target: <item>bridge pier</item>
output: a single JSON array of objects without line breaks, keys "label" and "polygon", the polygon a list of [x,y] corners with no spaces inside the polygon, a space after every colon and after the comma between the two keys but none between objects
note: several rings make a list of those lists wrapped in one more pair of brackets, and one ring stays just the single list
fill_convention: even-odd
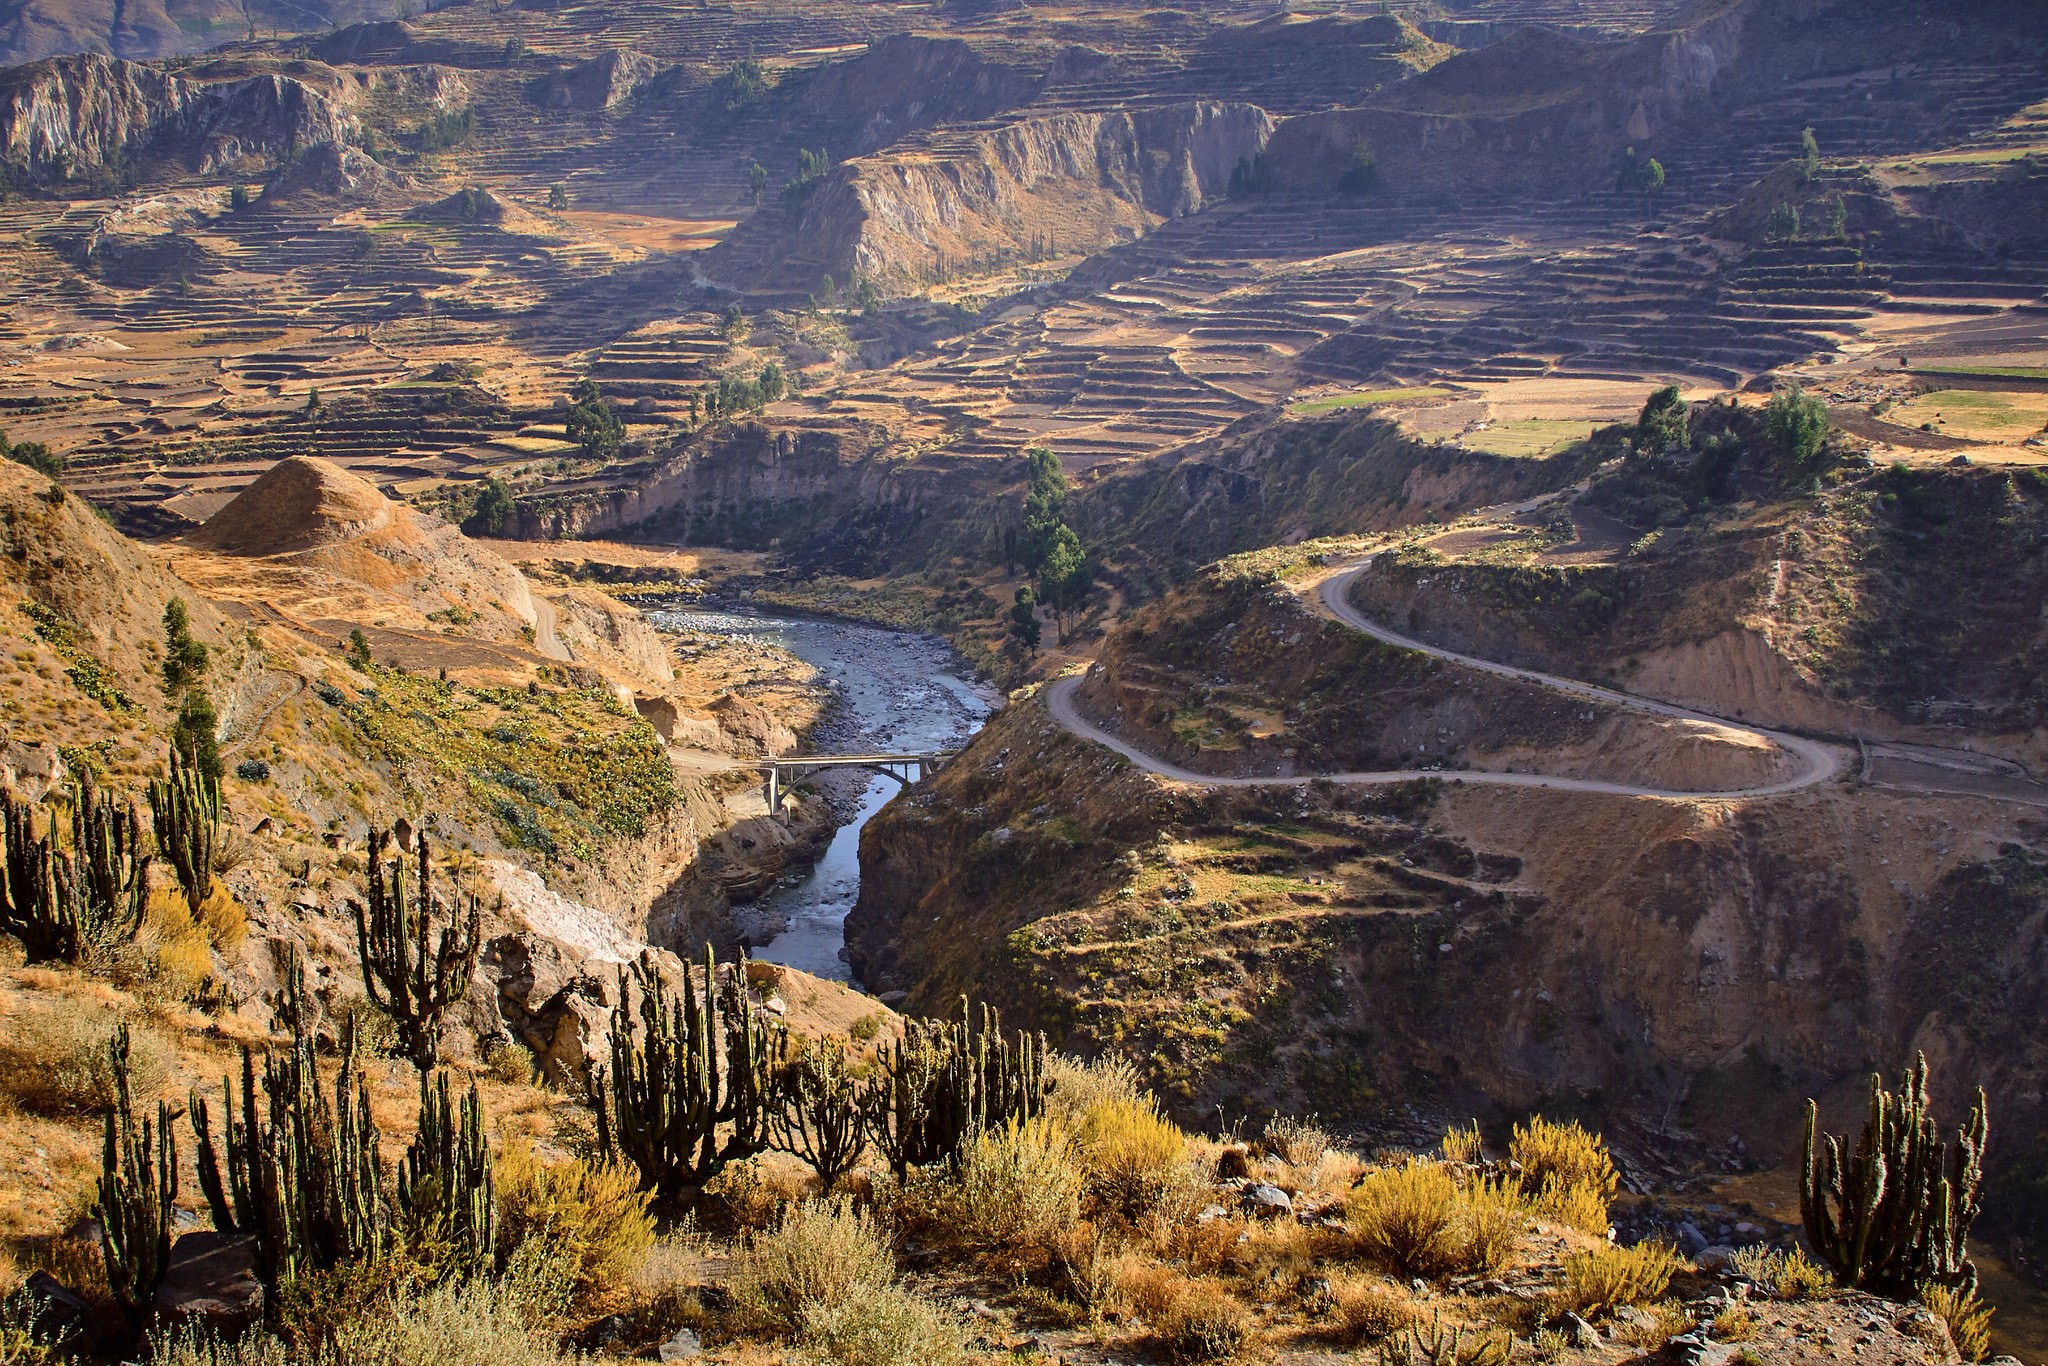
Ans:
[{"label": "bridge pier", "polygon": [[906,787],[922,781],[930,772],[952,757],[952,751],[919,754],[841,755],[772,758],[758,762],[765,775],[764,793],[771,814],[778,815],[787,790],[804,774],[828,767],[863,767],[890,777]]}]

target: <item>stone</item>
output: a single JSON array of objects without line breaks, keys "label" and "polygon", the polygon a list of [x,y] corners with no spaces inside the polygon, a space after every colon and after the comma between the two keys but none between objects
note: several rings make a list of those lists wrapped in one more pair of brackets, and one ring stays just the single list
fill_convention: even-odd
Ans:
[{"label": "stone", "polygon": [[241,1336],[261,1316],[264,1294],[256,1273],[255,1237],[204,1230],[185,1234],[173,1244],[164,1281],[156,1296],[157,1313],[167,1321],[193,1324],[226,1341]]},{"label": "stone", "polygon": [[684,1327],[659,1346],[657,1358],[662,1361],[679,1361],[692,1359],[704,1355],[701,1340],[693,1330]]},{"label": "stone", "polygon": [[1240,1198],[1249,1211],[1269,1218],[1293,1211],[1293,1200],[1285,1191],[1268,1183],[1258,1183],[1247,1187]]},{"label": "stone", "polygon": [[1570,1343],[1576,1350],[1596,1350],[1602,1346],[1602,1341],[1598,1332],[1590,1323],[1578,1314],[1567,1312],[1557,1320],[1555,1327]]},{"label": "stone", "polygon": [[1696,1329],[1691,1332],[1672,1337],[1666,1344],[1666,1354],[1672,1360],[1686,1366],[1724,1366],[1733,1361],[1739,1349],[1736,1345],[1711,1342],[1704,1329]]},{"label": "stone", "polygon": [[1735,1249],[1725,1244],[1716,1244],[1703,1249],[1694,1256],[1695,1265],[1703,1272],[1716,1273],[1728,1267],[1731,1263],[1735,1253]]},{"label": "stone", "polygon": [[90,1303],[64,1286],[46,1271],[39,1270],[28,1277],[21,1287],[33,1307],[30,1316],[34,1326],[42,1334],[53,1339],[64,1337],[87,1320],[93,1311]]},{"label": "stone", "polygon": [[1693,1223],[1686,1221],[1680,1223],[1676,1231],[1680,1250],[1686,1257],[1696,1257],[1709,1246],[1708,1240]]}]

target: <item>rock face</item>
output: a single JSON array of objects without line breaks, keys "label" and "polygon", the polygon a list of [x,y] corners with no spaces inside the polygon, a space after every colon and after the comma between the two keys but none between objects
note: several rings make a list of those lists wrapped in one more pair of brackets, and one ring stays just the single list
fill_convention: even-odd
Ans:
[{"label": "rock face", "polygon": [[809,291],[826,273],[842,279],[858,273],[887,288],[907,289],[967,265],[1052,251],[1088,250],[1135,238],[1164,219],[1186,215],[1226,190],[1233,169],[1262,152],[1275,124],[1267,113],[1253,105],[1199,101],[1134,111],[1058,113],[968,135],[942,156],[890,153],[848,162],[811,184],[796,212],[759,215],[706,258],[706,276],[757,290]]},{"label": "rock face", "polygon": [[605,110],[624,102],[656,75],[660,67],[653,59],[632,50],[614,50],[537,80],[529,87],[528,96],[536,104],[548,109]]},{"label": "rock face", "polygon": [[174,158],[197,172],[213,172],[250,160],[266,160],[286,148],[345,142],[357,124],[334,88],[314,84],[310,78],[247,70],[214,78],[183,76],[94,53],[39,62],[0,74],[0,152],[18,181],[48,187],[80,175],[157,158]]}]

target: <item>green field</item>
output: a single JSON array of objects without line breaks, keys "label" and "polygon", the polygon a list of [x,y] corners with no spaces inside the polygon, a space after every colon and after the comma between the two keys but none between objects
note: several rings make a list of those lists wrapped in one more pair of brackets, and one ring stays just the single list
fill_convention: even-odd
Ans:
[{"label": "green field", "polygon": [[1337,395],[1303,401],[1290,405],[1287,411],[1291,416],[1312,416],[1345,409],[1403,400],[1443,397],[1450,391],[1433,386],[1390,388]]},{"label": "green field", "polygon": [[1908,373],[1929,378],[1952,377],[1969,377],[2048,380],[2048,367],[2021,367],[1965,366],[1959,365],[1923,368],[1911,368]]},{"label": "green field", "polygon": [[1912,428],[1925,428],[1944,435],[1993,443],[2019,441],[2040,431],[2048,424],[2048,393],[1983,390],[1937,390],[1911,400],[1887,413],[1886,420]]},{"label": "green field", "polygon": [[1597,425],[1592,421],[1530,418],[1496,422],[1485,430],[1460,437],[1459,443],[1468,449],[1505,456],[1539,458],[1556,454],[1587,438]]}]

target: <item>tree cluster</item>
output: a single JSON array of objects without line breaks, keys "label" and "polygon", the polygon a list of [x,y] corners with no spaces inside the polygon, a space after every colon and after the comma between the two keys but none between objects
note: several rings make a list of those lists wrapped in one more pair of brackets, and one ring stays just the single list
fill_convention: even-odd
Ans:
[{"label": "tree cluster", "polygon": [[1656,158],[1641,158],[1633,146],[1626,149],[1616,179],[1616,193],[1633,194],[1653,199],[1664,190],[1666,178],[1665,169]]},{"label": "tree cluster", "polygon": [[202,682],[210,664],[209,647],[192,636],[188,609],[181,598],[169,599],[163,615],[165,655],[161,668],[166,697],[178,707],[170,736],[172,749],[196,767],[207,779],[218,782],[224,771],[217,747],[217,713]]},{"label": "tree cluster", "polygon": [[608,460],[616,458],[621,448],[625,430],[615,408],[602,394],[594,379],[586,378],[577,386],[565,423],[565,435],[577,445],[583,458],[593,460]]},{"label": "tree cluster", "polygon": [[65,467],[65,459],[61,454],[51,451],[45,443],[35,442],[10,443],[4,430],[0,430],[0,456],[25,466],[52,478],[60,478]]},{"label": "tree cluster", "polygon": [[1073,622],[1084,607],[1094,585],[1093,569],[1078,537],[1064,519],[1069,484],[1056,454],[1042,447],[1026,451],[1027,480],[1021,524],[1004,530],[1005,567],[1020,568],[1034,577],[1035,588],[1021,592],[1011,615],[1011,636],[1027,653],[1037,648],[1036,610],[1040,605],[1053,612],[1061,644],[1065,643]]}]

